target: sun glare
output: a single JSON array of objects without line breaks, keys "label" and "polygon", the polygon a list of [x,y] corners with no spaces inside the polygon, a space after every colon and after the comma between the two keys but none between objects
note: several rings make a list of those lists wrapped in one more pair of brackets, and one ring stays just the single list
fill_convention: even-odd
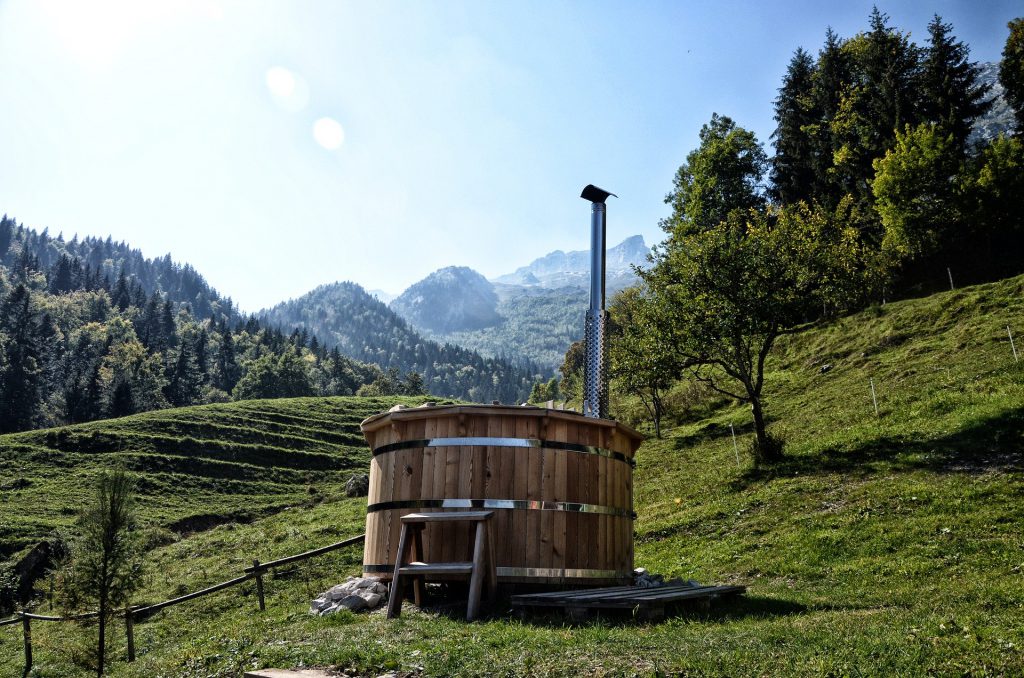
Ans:
[{"label": "sun glare", "polygon": [[217,2],[210,0],[191,0],[176,3],[144,2],[137,0],[97,0],[93,2],[82,2],[78,0],[40,0],[35,6],[42,13],[58,41],[81,65],[92,68],[100,68],[110,66],[130,43],[142,40],[147,32],[165,30],[174,23],[196,17],[217,20],[223,16],[223,10]]},{"label": "sun glare", "polygon": [[341,147],[344,142],[345,136],[344,130],[339,122],[329,117],[319,118],[314,124],[313,129],[314,139],[324,148],[330,150],[335,150]]},{"label": "sun glare", "polygon": [[276,66],[267,70],[265,78],[266,85],[276,103],[285,110],[292,112],[297,112],[305,108],[309,98],[309,90],[303,78],[289,69],[280,66]]}]

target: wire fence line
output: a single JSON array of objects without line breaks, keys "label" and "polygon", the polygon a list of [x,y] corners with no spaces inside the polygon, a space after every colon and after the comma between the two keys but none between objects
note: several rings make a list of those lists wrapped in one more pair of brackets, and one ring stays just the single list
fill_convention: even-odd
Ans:
[{"label": "wire fence line", "polygon": [[[242,575],[210,586],[200,590],[161,602],[141,607],[131,606],[113,612],[113,617],[124,617],[126,633],[128,661],[135,661],[134,622],[142,620],[163,609],[187,602],[243,583],[252,579],[256,581],[258,602],[260,611],[266,610],[263,580],[264,575],[275,568],[323,555],[365,541],[365,533],[323,547],[263,563],[253,559],[253,566],[244,568]],[[13,618],[0,620],[0,627],[21,623],[23,630],[26,674],[33,665],[31,622],[58,622],[81,621],[99,617],[99,612],[90,612],[76,615],[60,616],[42,615],[20,610]]]}]

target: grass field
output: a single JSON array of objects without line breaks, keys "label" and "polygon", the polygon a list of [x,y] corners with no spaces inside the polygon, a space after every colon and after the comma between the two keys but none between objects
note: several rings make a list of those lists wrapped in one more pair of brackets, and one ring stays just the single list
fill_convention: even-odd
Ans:
[{"label": "grass field", "polygon": [[[608,619],[574,626],[550,616],[517,621],[501,608],[479,623],[465,624],[454,614],[409,611],[390,623],[379,614],[312,618],[305,611],[315,593],[359,570],[358,548],[309,562],[268,581],[268,611],[257,613],[254,592],[245,586],[164,611],[136,627],[139,661],[113,664],[113,676],[236,676],[249,667],[330,665],[373,676],[388,670],[435,675],[1024,675],[1024,362],[1013,362],[1005,325],[1024,335],[1024,277],[1001,282],[888,305],[785,338],[773,354],[766,391],[772,430],[787,438],[787,461],[772,469],[753,469],[744,450],[751,437],[746,408],[719,399],[640,448],[636,473],[636,564],[667,575],[750,586],[748,595],[732,605],[650,626]],[[252,415],[305,431],[305,417],[323,432],[352,436],[342,441],[298,433],[288,444],[225,433],[223,440],[262,457],[248,459],[254,490],[243,492],[247,479],[188,473],[187,463],[168,471],[181,479],[147,488],[151,520],[171,520],[207,512],[267,510],[265,517],[222,524],[154,549],[143,603],[235,576],[254,556],[266,561],[361,532],[365,500],[341,499],[338,482],[368,457],[354,431],[329,422],[353,422],[385,403],[310,400],[250,404],[254,408],[288,412],[287,421]],[[62,452],[57,433],[35,432],[3,439],[2,465],[35,484],[18,491],[4,517],[27,541],[70,518],[42,501],[66,473],[78,483],[105,460],[87,451]],[[74,627],[38,624],[36,628],[36,676],[84,676],[85,635]],[[0,628],[0,673],[20,676],[20,628]],[[124,420],[74,429],[100,439],[125,425],[120,436],[165,435]],[[228,427],[233,406],[192,409],[213,427]],[[337,449],[336,465],[322,468],[299,453],[330,455]],[[728,424],[735,424],[742,458],[737,465]],[[184,430],[182,439],[221,440],[221,436]],[[139,417],[174,422],[182,410]],[[124,655],[124,634],[114,635],[115,656]],[[122,454],[138,461],[160,447]],[[869,379],[876,387],[880,416],[874,414]],[[202,462],[227,462],[228,448]]]},{"label": "grass field", "polygon": [[0,515],[0,562],[15,560],[54,530],[72,524],[79,506],[89,493],[90,481],[100,469],[121,466],[138,475],[141,516],[145,523],[185,534],[224,522],[246,522],[291,506],[314,503],[345,481],[356,470],[364,471],[370,458],[358,425],[363,418],[391,407],[394,403],[418,404],[424,399],[339,397],[254,401],[157,411],[119,419],[53,429],[0,436],[0,490],[3,494],[3,511]]}]

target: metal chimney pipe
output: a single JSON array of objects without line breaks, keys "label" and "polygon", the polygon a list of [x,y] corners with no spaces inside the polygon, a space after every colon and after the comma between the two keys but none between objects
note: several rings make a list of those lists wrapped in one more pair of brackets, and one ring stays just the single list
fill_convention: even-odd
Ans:
[{"label": "metal chimney pipe", "polygon": [[606,198],[615,194],[588,184],[581,193],[581,198],[592,202],[591,226],[591,267],[590,306],[586,315],[585,334],[585,363],[583,407],[585,417],[608,418],[608,372],[606,338],[607,313],[605,309],[606,229]]}]

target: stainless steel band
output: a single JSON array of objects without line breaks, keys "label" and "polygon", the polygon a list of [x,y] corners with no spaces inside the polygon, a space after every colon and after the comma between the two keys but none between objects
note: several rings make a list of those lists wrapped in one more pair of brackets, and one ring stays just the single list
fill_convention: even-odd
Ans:
[{"label": "stainless steel band", "polygon": [[635,462],[624,454],[603,448],[574,443],[528,438],[482,437],[445,437],[402,441],[383,445],[373,450],[374,456],[405,449],[432,447],[485,446],[497,447],[557,449],[606,457],[635,466]]},{"label": "stainless steel band", "polygon": [[[498,577],[574,578],[579,579],[587,578],[602,579],[624,579],[631,578],[631,573],[625,572],[621,573],[615,570],[584,569],[576,568],[538,568],[516,567],[496,567],[496,573]],[[392,573],[394,569],[394,564],[364,564],[363,573]]]},{"label": "stainless steel band", "polygon": [[607,515],[635,519],[637,514],[628,510],[608,506],[584,503],[526,500],[496,499],[421,499],[417,500],[406,500],[388,501],[371,504],[367,507],[367,513],[390,510],[436,508],[497,509],[530,510],[542,510],[572,512]]}]

